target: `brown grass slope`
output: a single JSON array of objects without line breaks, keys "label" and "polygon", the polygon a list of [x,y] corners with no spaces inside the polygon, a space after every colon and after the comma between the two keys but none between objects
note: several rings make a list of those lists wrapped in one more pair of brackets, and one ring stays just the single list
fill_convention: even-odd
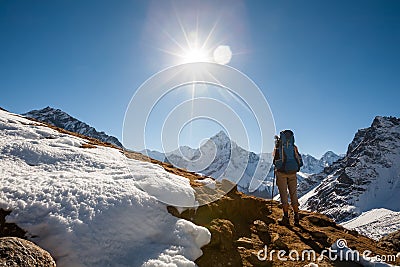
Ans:
[{"label": "brown grass slope", "polygon": [[[195,262],[201,267],[222,266],[304,266],[313,261],[309,260],[302,261],[301,254],[304,250],[314,250],[317,258],[338,239],[345,239],[349,247],[361,252],[368,250],[374,255],[394,255],[398,253],[396,247],[387,242],[377,242],[359,234],[355,231],[348,230],[337,224],[325,215],[306,211],[300,211],[300,226],[294,226],[292,220],[290,227],[281,226],[277,222],[282,215],[279,203],[243,194],[234,187],[230,192],[218,200],[194,209],[188,209],[180,214],[175,207],[168,207],[168,211],[174,216],[192,221],[196,224],[207,227],[212,235],[211,243],[202,248],[204,254]],[[127,157],[150,162],[163,166],[166,171],[188,178],[195,190],[200,184],[194,181],[205,178],[196,174],[150,158],[134,152],[125,152]],[[281,261],[277,258],[277,254],[272,254],[272,261],[269,261],[271,250],[283,250],[288,253],[292,250],[298,251],[300,255],[299,261]],[[334,262],[325,256],[322,261],[316,262],[320,266],[360,266],[355,263]],[[260,261],[257,256],[258,252],[265,248],[266,244],[268,248],[268,256],[266,261]],[[221,183],[217,183],[217,187],[223,188],[228,181],[224,181]],[[399,265],[400,261],[398,257],[397,261],[389,263]],[[198,195],[202,191],[196,190]],[[325,251],[323,255],[329,255]]]},{"label": "brown grass slope", "polygon": [[122,151],[122,149],[110,143],[104,142],[94,138],[81,134],[74,132],[69,131],[62,128],[60,128],[45,122],[37,120],[33,118],[25,117],[20,115],[16,115],[32,121],[32,125],[37,125],[47,127],[57,131],[61,133],[71,135],[77,137],[78,137],[87,141],[87,143],[81,145],[82,148],[94,148],[97,146],[102,146],[114,148]]}]

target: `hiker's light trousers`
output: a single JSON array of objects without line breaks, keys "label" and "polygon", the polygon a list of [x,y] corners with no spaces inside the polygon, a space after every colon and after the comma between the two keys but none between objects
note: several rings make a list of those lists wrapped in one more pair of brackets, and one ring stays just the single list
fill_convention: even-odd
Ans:
[{"label": "hiker's light trousers", "polygon": [[282,172],[276,172],[276,181],[279,191],[282,204],[287,206],[289,205],[288,198],[288,189],[289,191],[291,201],[291,205],[294,206],[298,207],[299,205],[297,193],[297,178],[296,173],[291,174],[287,174]]}]

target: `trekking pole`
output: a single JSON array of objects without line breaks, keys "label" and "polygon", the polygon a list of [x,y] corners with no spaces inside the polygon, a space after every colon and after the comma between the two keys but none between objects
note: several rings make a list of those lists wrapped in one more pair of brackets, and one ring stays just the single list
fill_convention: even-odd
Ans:
[{"label": "trekking pole", "polygon": [[[271,210],[271,215],[272,213],[273,199],[274,195],[274,191],[276,175],[276,170],[274,167],[273,173],[274,171],[273,183],[271,193],[271,202],[270,206]],[[275,135],[274,137],[275,141],[275,146],[274,155],[273,155],[275,159],[275,152],[278,146],[279,142],[279,136]]]},{"label": "trekking pole", "polygon": [[271,213],[272,214],[273,199],[274,195],[275,178],[275,170],[274,168],[274,173],[273,182],[271,194],[271,201],[270,205]]}]

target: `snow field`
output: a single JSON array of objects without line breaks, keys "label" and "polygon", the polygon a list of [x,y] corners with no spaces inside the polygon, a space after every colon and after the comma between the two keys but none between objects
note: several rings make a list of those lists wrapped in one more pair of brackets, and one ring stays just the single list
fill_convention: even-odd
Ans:
[{"label": "snow field", "polygon": [[59,266],[195,266],[193,261],[202,254],[200,247],[210,242],[210,234],[208,230],[185,220],[175,218],[167,212],[166,205],[158,201],[156,197],[177,201],[183,207],[193,205],[194,195],[187,179],[166,172],[159,165],[128,159],[118,150],[105,147],[86,149],[79,147],[86,141],[80,138],[61,133],[16,115],[0,110],[0,208],[13,210],[6,219],[28,231],[33,241],[50,252],[56,259]]}]

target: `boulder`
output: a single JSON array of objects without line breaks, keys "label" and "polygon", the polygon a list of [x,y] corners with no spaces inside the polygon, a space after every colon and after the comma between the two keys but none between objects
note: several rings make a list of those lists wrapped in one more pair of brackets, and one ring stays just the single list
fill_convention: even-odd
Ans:
[{"label": "boulder", "polygon": [[50,267],[55,267],[56,263],[52,257],[48,252],[29,241],[20,238],[14,237],[2,237],[0,240],[0,266],[17,267],[29,267],[33,266]]},{"label": "boulder", "polygon": [[235,233],[234,225],[229,220],[221,219],[213,219],[209,227],[212,237],[211,241],[209,245],[212,246],[216,246],[221,250],[227,250],[232,249],[233,242],[236,234]]}]

